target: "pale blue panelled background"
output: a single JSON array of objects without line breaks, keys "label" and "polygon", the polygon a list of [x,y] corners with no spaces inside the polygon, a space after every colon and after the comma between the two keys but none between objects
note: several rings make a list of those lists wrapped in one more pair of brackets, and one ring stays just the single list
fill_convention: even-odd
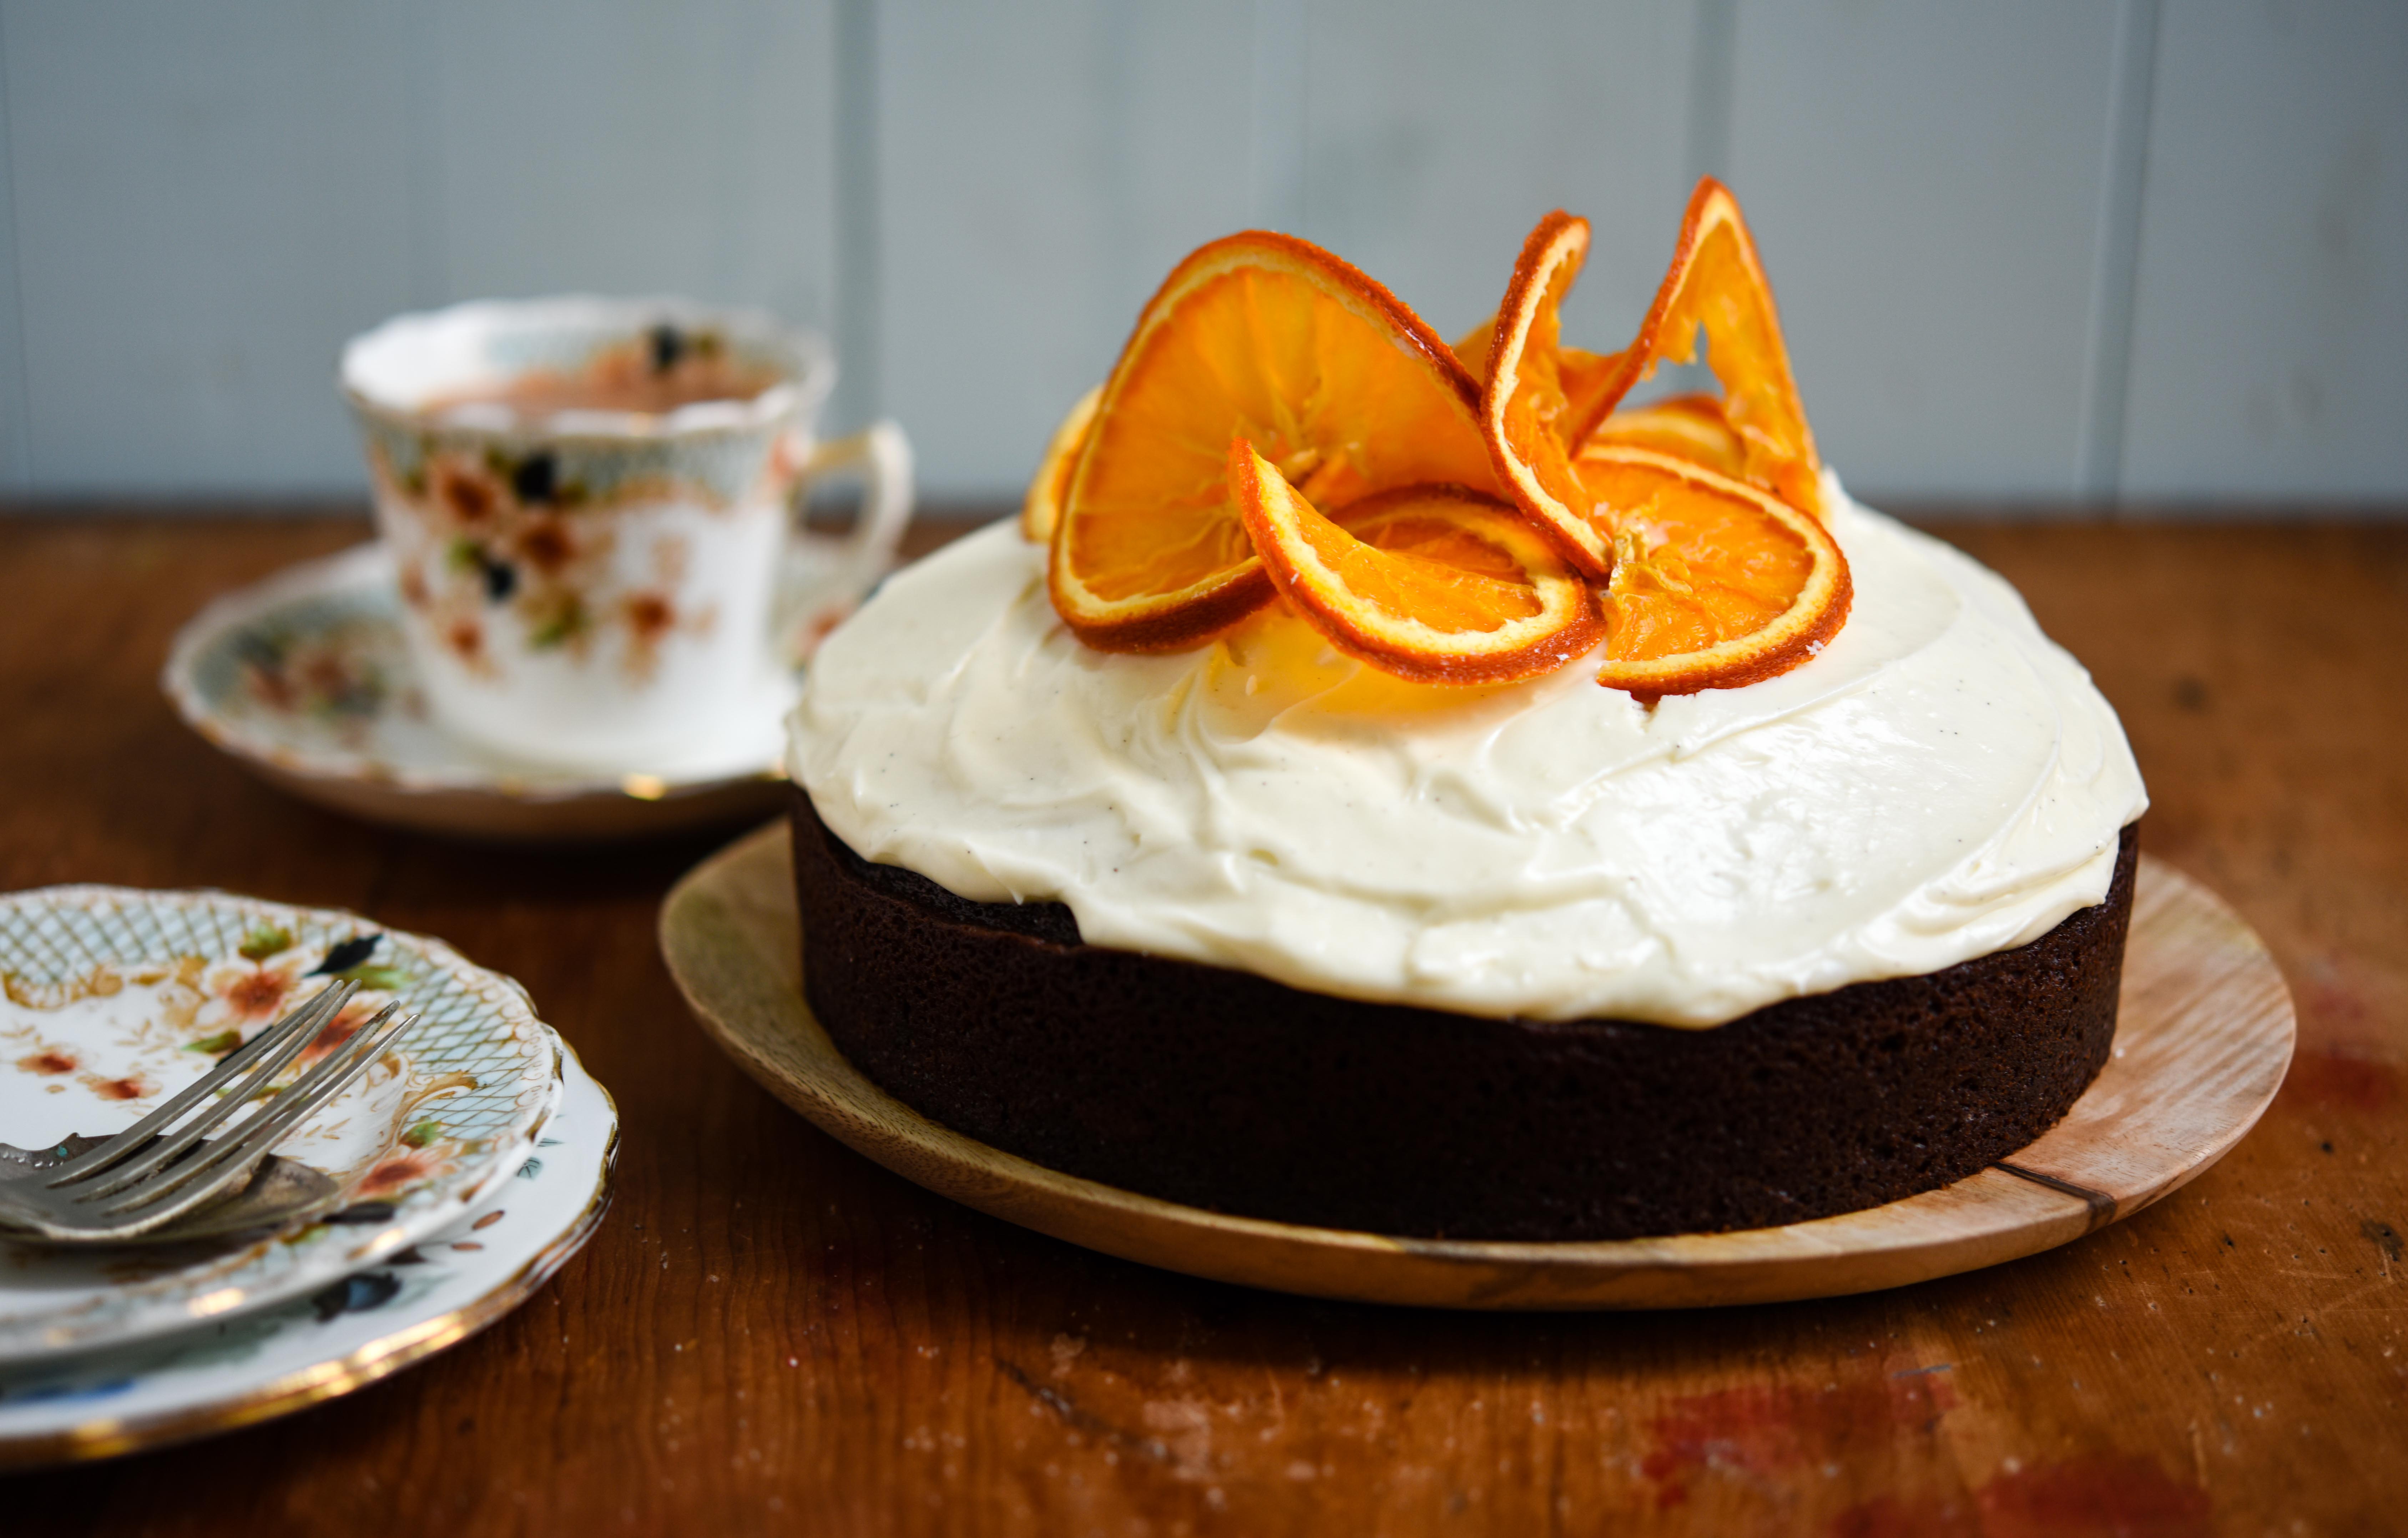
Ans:
[{"label": "pale blue panelled background", "polygon": [[1365,266],[1451,335],[1487,313],[1527,224],[1558,204],[1595,218],[1598,237],[1567,330],[1600,349],[1625,340],[1662,269],[1687,187],[1704,170],[1730,180],[1759,235],[1826,453],[1870,495],[2016,502],[2408,502],[2408,7],[2394,0],[2027,0],[2014,6],[1909,0],[1535,0],[1472,6],[1436,0],[1039,0],[1010,7],[924,0],[0,0],[0,490],[21,496],[354,496],[362,482],[330,375],[341,339],[393,311],[497,293],[672,291],[767,307],[832,334],[847,363],[839,419],[893,413],[912,432],[930,496],[965,503],[1014,496],[1059,410],[1105,370],[1147,292],[1187,248],[1248,223],[1295,229]]}]

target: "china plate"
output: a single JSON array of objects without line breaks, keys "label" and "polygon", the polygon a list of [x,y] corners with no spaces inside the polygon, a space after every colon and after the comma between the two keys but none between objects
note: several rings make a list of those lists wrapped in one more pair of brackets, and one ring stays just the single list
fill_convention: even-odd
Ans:
[{"label": "china plate", "polygon": [[0,897],[0,1135],[22,1146],[42,1147],[72,1132],[103,1135],[121,1129],[209,1069],[218,1055],[326,984],[329,966],[362,988],[301,1060],[306,1064],[391,999],[422,1017],[366,1074],[279,1144],[278,1151],[331,1175],[344,1190],[335,1216],[294,1232],[213,1244],[73,1251],[0,1241],[0,1365],[126,1343],[308,1293],[417,1242],[450,1222],[519,1163],[559,1101],[562,1046],[515,981],[472,965],[438,941],[389,931],[348,913],[294,908],[219,893],[66,885]]},{"label": "china plate", "polygon": [[434,1236],[370,1269],[330,1283],[312,1296],[235,1319],[204,1324],[157,1341],[0,1373],[0,1468],[109,1457],[262,1421],[350,1392],[456,1344],[512,1311],[584,1245],[608,1209],[618,1136],[617,1114],[608,1092],[567,1053],[562,1106],[516,1175]]},{"label": "china plate", "polygon": [[430,719],[402,635],[392,567],[381,547],[373,543],[294,567],[214,600],[178,633],[162,678],[163,688],[191,727],[271,783],[299,797],[375,822],[474,838],[561,841],[648,835],[766,814],[781,794],[782,720],[800,685],[792,673],[770,675],[756,708],[740,712],[727,740],[702,744],[681,760],[614,776],[522,764],[456,739]]},{"label": "china plate", "polygon": [[2112,1058],[2061,1122],[2012,1157],[1955,1185],[1873,1209],[1780,1228],[1614,1242],[1523,1243],[1425,1240],[1303,1227],[1203,1211],[1070,1176],[993,1148],[921,1116],[866,1078],[838,1053],[802,999],[798,930],[784,824],[744,839],[687,875],[664,904],[659,933],[668,966],[706,1029],[741,1068],[826,1132],[910,1180],[991,1215],[1114,1256],[1204,1277],[1301,1294],[1369,1301],[1480,1309],[1632,1309],[1765,1302],[1871,1291],[1998,1264],[2063,1243],[2144,1208],[2212,1166],[2256,1123],[2282,1083],[2295,1038],[2292,1000],[2266,948],[2236,914],[2206,888],[2143,855],[2125,960],[2117,1036]]}]

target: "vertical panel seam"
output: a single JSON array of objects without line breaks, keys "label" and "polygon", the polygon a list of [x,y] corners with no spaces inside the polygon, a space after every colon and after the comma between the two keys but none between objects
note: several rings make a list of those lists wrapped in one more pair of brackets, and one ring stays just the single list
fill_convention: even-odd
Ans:
[{"label": "vertical panel seam", "polygon": [[[1141,270],[1139,199],[1145,174],[1133,153],[1141,106],[1130,96],[1129,86],[1137,77],[1140,44],[1134,7],[1108,4],[1099,18],[1096,52],[1091,57],[1094,87],[1090,99],[1100,206],[1098,237],[1102,252],[1098,269],[1112,295],[1139,295],[1133,304],[1141,303],[1147,277]],[[1107,347],[1118,341],[1103,327]],[[1102,367],[1111,367],[1109,352]]]},{"label": "vertical panel seam", "polygon": [[2154,83],[2158,44],[2158,0],[2123,0],[2118,7],[2095,253],[2093,286],[2073,483],[2075,496],[2113,506],[2121,499],[2125,438]]},{"label": "vertical panel seam", "polygon": [[443,303],[450,294],[450,227],[446,204],[448,171],[441,96],[445,81],[441,7],[437,0],[429,0],[416,8],[416,22],[410,36],[419,84],[406,93],[405,129],[408,136],[406,193],[410,213],[407,257],[410,302],[416,308],[430,309]]},{"label": "vertical panel seam", "polygon": [[879,118],[882,93],[879,85],[877,0],[836,0],[837,190],[836,202],[836,305],[833,319],[849,427],[876,419],[883,409],[882,347],[884,333],[881,266],[882,244]]},{"label": "vertical panel seam", "polygon": [[1686,122],[1688,176],[1680,192],[1684,200],[1698,180],[1707,176],[1727,180],[1735,107],[1735,78],[1737,60],[1737,0],[1697,0],[1688,86]]},{"label": "vertical panel seam", "polygon": [[1254,0],[1252,38],[1251,193],[1256,224],[1297,234],[1306,234],[1309,221],[1308,107],[1306,99],[1311,23],[1304,0]]},{"label": "vertical panel seam", "polygon": [[18,126],[13,117],[12,94],[7,91],[7,7],[0,4],[0,224],[5,224],[8,249],[6,254],[7,292],[0,299],[7,308],[7,335],[13,342],[0,365],[8,376],[0,390],[7,419],[0,422],[0,448],[8,451],[0,459],[0,491],[29,496],[36,484],[31,421],[30,381],[23,296],[22,233],[14,198]]}]

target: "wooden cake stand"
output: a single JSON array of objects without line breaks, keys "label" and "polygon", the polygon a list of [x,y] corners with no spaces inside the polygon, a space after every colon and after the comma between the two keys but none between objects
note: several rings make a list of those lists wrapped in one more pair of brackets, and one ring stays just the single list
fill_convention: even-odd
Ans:
[{"label": "wooden cake stand", "polygon": [[1297,1226],[1207,1212],[1068,1175],[988,1146],[927,1119],[879,1088],[843,1058],[804,1003],[787,829],[782,822],[752,834],[695,869],[672,892],[661,911],[660,938],[666,962],[704,1028],[746,1072],[827,1133],[910,1181],[993,1215],[1103,1253],[1194,1275],[1299,1294],[1376,1302],[1481,1309],[1637,1309],[1754,1303],[1873,1291],[1997,1264],[2063,1243],[2132,1214],[2184,1185],[2238,1143],[2273,1099],[2292,1055],[2295,1028],[2290,996],[2266,948],[2237,915],[2207,888],[2143,855],[2140,863],[2114,1050],[2106,1067],[2061,1123],[2014,1157],[1955,1185],[1883,1206],[1782,1228],[1612,1242],[1517,1243],[1420,1240]]}]

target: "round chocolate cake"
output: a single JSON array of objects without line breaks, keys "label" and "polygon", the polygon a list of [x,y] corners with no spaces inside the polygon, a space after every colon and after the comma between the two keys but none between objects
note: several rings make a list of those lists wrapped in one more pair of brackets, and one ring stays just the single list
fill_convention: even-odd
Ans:
[{"label": "round chocolate cake", "polygon": [[[1856,503],[1814,449],[1752,241],[1729,192],[1709,177],[1693,195],[1664,284],[1627,350],[1582,363],[1559,343],[1557,311],[1587,249],[1588,224],[1558,209],[1531,230],[1493,320],[1452,346],[1368,276],[1305,241],[1253,231],[1198,247],[1149,300],[1113,371],[1056,429],[1021,510],[893,575],[816,652],[787,727],[806,994],[838,1049],[901,1100],[969,1136],[1065,1172],[1228,1214],[1405,1236],[1507,1241],[1612,1240],[1789,1224],[1882,1204],[1955,1182],[2028,1144],[2071,1107],[2111,1052],[2145,790],[2114,710],[2004,581],[1957,551]],[[1624,394],[1704,334],[1723,393],[1635,404]]]},{"label": "round chocolate cake", "polygon": [[1399,1235],[1498,1240],[1601,1240],[1779,1225],[1873,1206],[1957,1181],[2026,1144],[2063,1115],[2106,1060],[2114,1031],[2138,841],[2126,826],[2105,902],[2080,909],[2035,941],[1918,975],[1864,982],[1770,1004],[1708,1030],[1599,1018],[1564,1022],[1476,1016],[1307,992],[1241,970],[1086,944],[1063,904],[972,902],[898,865],[867,863],[825,828],[809,795],[796,791],[793,830],[807,999],[840,1051],[895,1097],[968,1136],[1053,1168],[1132,1190],[1231,1214]]}]

